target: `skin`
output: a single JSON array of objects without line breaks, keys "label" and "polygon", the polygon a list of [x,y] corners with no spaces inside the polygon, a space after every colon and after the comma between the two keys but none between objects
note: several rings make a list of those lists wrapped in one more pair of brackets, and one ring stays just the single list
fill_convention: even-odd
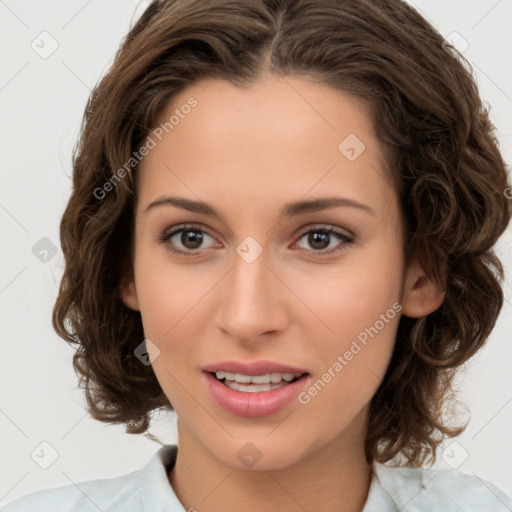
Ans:
[{"label": "skin", "polygon": [[[230,359],[250,361],[268,359],[305,369],[311,374],[309,386],[323,375],[366,327],[372,326],[395,302],[402,305],[401,314],[418,318],[440,307],[445,294],[432,283],[414,259],[406,269],[402,252],[403,228],[397,195],[387,172],[384,150],[374,135],[372,119],[365,101],[297,76],[283,78],[265,74],[256,84],[242,89],[219,79],[196,83],[180,93],[160,116],[162,123],[192,95],[199,104],[172,129],[143,160],[138,183],[132,277],[121,285],[124,304],[141,313],[145,334],[160,352],[150,347],[155,375],[178,415],[179,453],[168,479],[186,509],[236,511],[264,510],[325,512],[335,510],[362,511],[370,485],[370,469],[364,454],[365,424],[369,403],[384,375],[392,354],[400,313],[395,316],[306,406],[295,400],[278,413],[256,418],[240,417],[221,408],[210,395],[200,370],[204,365]],[[346,205],[286,218],[278,216],[281,209],[288,202],[332,196],[347,197],[370,207],[373,213]],[[222,220],[167,204],[147,209],[151,203],[165,196],[178,196],[209,203],[222,214]],[[198,248],[180,234],[161,244],[157,237],[184,223],[193,223],[207,232]],[[337,148],[349,134],[355,134],[367,148],[352,162]],[[328,226],[354,238],[350,244],[328,234],[323,245],[313,245],[307,235]],[[264,251],[249,264],[235,250],[250,235]],[[250,469],[236,455],[248,441],[255,445],[262,458]],[[172,253],[173,247],[196,254],[190,258]],[[336,247],[344,248],[321,257],[321,253]]]}]

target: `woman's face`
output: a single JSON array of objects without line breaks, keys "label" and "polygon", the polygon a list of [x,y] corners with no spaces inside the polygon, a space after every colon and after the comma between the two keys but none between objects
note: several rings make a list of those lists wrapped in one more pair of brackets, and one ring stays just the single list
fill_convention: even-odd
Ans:
[{"label": "woman's face", "polygon": [[[397,195],[387,175],[383,151],[375,137],[366,103],[338,91],[297,77],[268,76],[252,87],[240,88],[220,80],[199,82],[180,93],[162,115],[159,122],[172,121],[151,135],[156,144],[142,161],[137,196],[133,282],[123,288],[124,303],[141,313],[148,350],[158,382],[178,414],[180,438],[233,467],[251,467],[247,460],[257,460],[256,469],[276,469],[288,466],[319,450],[362,447],[367,407],[383,377],[391,357],[400,314],[406,313],[406,299],[416,277],[403,269],[402,228]],[[232,373],[222,383],[213,373],[218,370]],[[261,376],[262,384],[247,383],[250,377]],[[264,383],[271,373],[277,387]]]}]

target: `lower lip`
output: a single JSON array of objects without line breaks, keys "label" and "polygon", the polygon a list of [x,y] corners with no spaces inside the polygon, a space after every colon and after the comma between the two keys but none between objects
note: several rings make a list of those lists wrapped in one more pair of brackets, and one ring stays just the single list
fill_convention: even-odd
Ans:
[{"label": "lower lip", "polygon": [[208,372],[204,372],[208,387],[213,397],[218,404],[229,412],[239,415],[249,417],[253,417],[269,415],[277,412],[293,401],[305,386],[309,376],[306,374],[294,382],[269,391],[257,392],[245,392],[233,390],[225,385]]}]

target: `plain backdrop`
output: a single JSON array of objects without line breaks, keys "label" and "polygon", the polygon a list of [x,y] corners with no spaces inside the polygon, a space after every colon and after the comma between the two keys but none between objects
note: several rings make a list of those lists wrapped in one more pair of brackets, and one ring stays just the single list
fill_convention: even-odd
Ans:
[{"label": "plain backdrop", "polygon": [[[160,445],[144,437],[129,435],[119,426],[110,426],[91,419],[85,414],[83,392],[79,390],[71,362],[73,350],[54,333],[51,324],[51,312],[63,268],[58,235],[59,220],[70,191],[71,154],[89,92],[109,67],[124,34],[148,2],[133,0],[70,0],[66,1],[0,0],[1,71],[0,76],[0,148],[1,162],[0,217],[2,252],[0,273],[1,341],[0,374],[0,504],[32,491],[86,480],[120,475],[141,468]],[[467,365],[457,381],[459,397],[471,411],[467,432],[443,445],[434,468],[453,468],[488,479],[512,496],[512,392],[510,331],[512,326],[510,282],[512,238],[510,228],[496,247],[508,273],[505,285],[506,301],[494,332],[485,348]],[[472,62],[483,99],[491,105],[491,117],[497,128],[501,147],[508,165],[512,160],[512,64],[512,0],[418,0],[411,2]],[[166,443],[177,442],[174,414],[160,414],[150,431]]]}]

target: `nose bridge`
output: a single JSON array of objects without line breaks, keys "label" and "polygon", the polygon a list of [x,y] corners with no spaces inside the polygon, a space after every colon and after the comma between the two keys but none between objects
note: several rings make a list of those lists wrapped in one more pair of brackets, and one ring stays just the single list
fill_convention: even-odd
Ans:
[{"label": "nose bridge", "polygon": [[220,307],[220,317],[219,324],[221,328],[241,340],[250,340],[265,332],[275,331],[284,328],[285,314],[280,298],[279,284],[273,274],[267,267],[269,261],[266,253],[262,252],[254,259],[247,257],[248,252],[244,253],[244,245],[240,244],[234,257],[233,266],[226,283],[227,289]]}]

